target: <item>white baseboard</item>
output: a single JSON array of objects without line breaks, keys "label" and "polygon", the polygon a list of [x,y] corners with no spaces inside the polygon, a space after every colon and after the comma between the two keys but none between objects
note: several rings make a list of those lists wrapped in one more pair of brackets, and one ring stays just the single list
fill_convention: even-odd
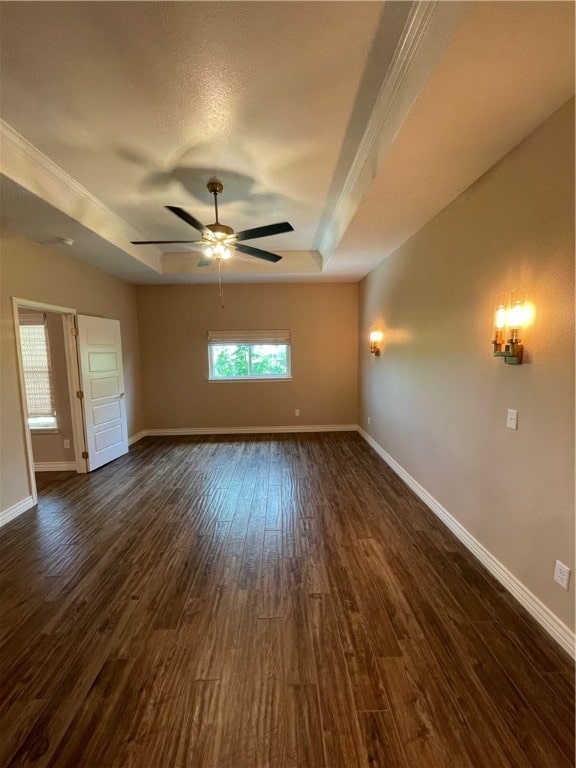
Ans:
[{"label": "white baseboard", "polygon": [[576,657],[576,635],[566,625],[475,538],[433,497],[364,430],[359,425],[357,430],[364,439],[389,466],[454,534],[487,569],[564,649],[574,658]]},{"label": "white baseboard", "polygon": [[128,438],[128,445],[130,446],[147,436],[148,432],[145,430],[143,430]]},{"label": "white baseboard", "polygon": [[68,462],[34,462],[34,471],[37,472],[72,471],[76,471],[77,467],[75,460]]},{"label": "white baseboard", "polygon": [[35,504],[33,497],[29,496],[16,503],[7,509],[0,512],[0,527],[19,516],[21,514],[32,508]]},{"label": "white baseboard", "polygon": [[357,425],[353,424],[346,424],[342,425],[318,425],[288,426],[265,426],[243,427],[226,427],[220,428],[214,427],[198,428],[146,429],[146,436],[177,436],[241,434],[289,433],[320,432],[351,431],[357,431]]}]

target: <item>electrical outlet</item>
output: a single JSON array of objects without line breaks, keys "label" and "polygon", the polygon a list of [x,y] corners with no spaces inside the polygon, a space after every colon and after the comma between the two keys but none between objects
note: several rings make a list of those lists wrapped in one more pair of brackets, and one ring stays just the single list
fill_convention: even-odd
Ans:
[{"label": "electrical outlet", "polygon": [[558,559],[555,564],[554,579],[555,581],[566,590],[569,588],[569,584],[571,569],[560,561]]},{"label": "electrical outlet", "polygon": [[299,417],[300,415],[300,411],[299,409],[295,409],[294,413],[296,417]]},{"label": "electrical outlet", "polygon": [[368,416],[367,419],[367,425],[370,426],[371,422],[371,416]]},{"label": "electrical outlet", "polygon": [[64,449],[70,449],[70,440],[68,439],[64,439],[63,441],[63,445]]}]

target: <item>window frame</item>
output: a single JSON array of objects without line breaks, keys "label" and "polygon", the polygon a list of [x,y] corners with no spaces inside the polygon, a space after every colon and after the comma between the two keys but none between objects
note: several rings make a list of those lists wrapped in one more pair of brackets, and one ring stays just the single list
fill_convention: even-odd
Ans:
[{"label": "window frame", "polygon": [[[212,383],[257,381],[258,382],[290,381],[292,377],[291,338],[290,331],[266,331],[258,330],[244,331],[208,331],[208,381]],[[286,366],[286,374],[251,374],[239,376],[218,376],[215,372],[215,362],[213,351],[215,347],[228,345],[248,347],[248,360],[249,370],[252,370],[252,362],[253,346],[285,346]]]}]

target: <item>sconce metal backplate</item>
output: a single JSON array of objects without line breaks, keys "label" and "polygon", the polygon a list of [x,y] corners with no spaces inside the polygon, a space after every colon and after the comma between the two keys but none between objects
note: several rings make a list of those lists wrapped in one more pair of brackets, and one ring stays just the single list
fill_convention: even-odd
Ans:
[{"label": "sconce metal backplate", "polygon": [[496,357],[503,357],[506,364],[518,365],[522,364],[523,352],[523,345],[518,341],[509,340],[507,343],[500,343],[496,341],[492,341],[494,349],[493,354]]}]

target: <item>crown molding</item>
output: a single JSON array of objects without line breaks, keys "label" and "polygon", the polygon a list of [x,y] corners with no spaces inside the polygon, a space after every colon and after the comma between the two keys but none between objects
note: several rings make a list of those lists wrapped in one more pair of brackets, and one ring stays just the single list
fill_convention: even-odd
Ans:
[{"label": "crown molding", "polygon": [[7,123],[0,119],[0,173],[16,183],[104,239],[155,271],[161,272],[160,253],[144,253],[132,247],[130,240],[139,238],[139,233],[100,200]]},{"label": "crown molding", "polygon": [[418,2],[413,5],[377,97],[369,120],[346,178],[320,241],[319,248],[325,269],[376,174],[380,165],[435,65],[467,9],[463,3],[450,3],[435,0],[430,2]]},{"label": "crown molding", "polygon": [[[52,204],[51,200],[42,195],[41,192],[60,190],[66,192],[66,197],[73,199],[99,211],[100,215],[112,218],[116,221],[118,226],[122,226],[134,236],[138,234],[135,230],[131,230],[129,225],[65,171],[3,120],[0,119],[0,140],[1,144],[0,165],[0,172],[43,199]],[[33,170],[34,174],[27,178],[26,168]],[[21,168],[20,174],[15,172]]]}]

